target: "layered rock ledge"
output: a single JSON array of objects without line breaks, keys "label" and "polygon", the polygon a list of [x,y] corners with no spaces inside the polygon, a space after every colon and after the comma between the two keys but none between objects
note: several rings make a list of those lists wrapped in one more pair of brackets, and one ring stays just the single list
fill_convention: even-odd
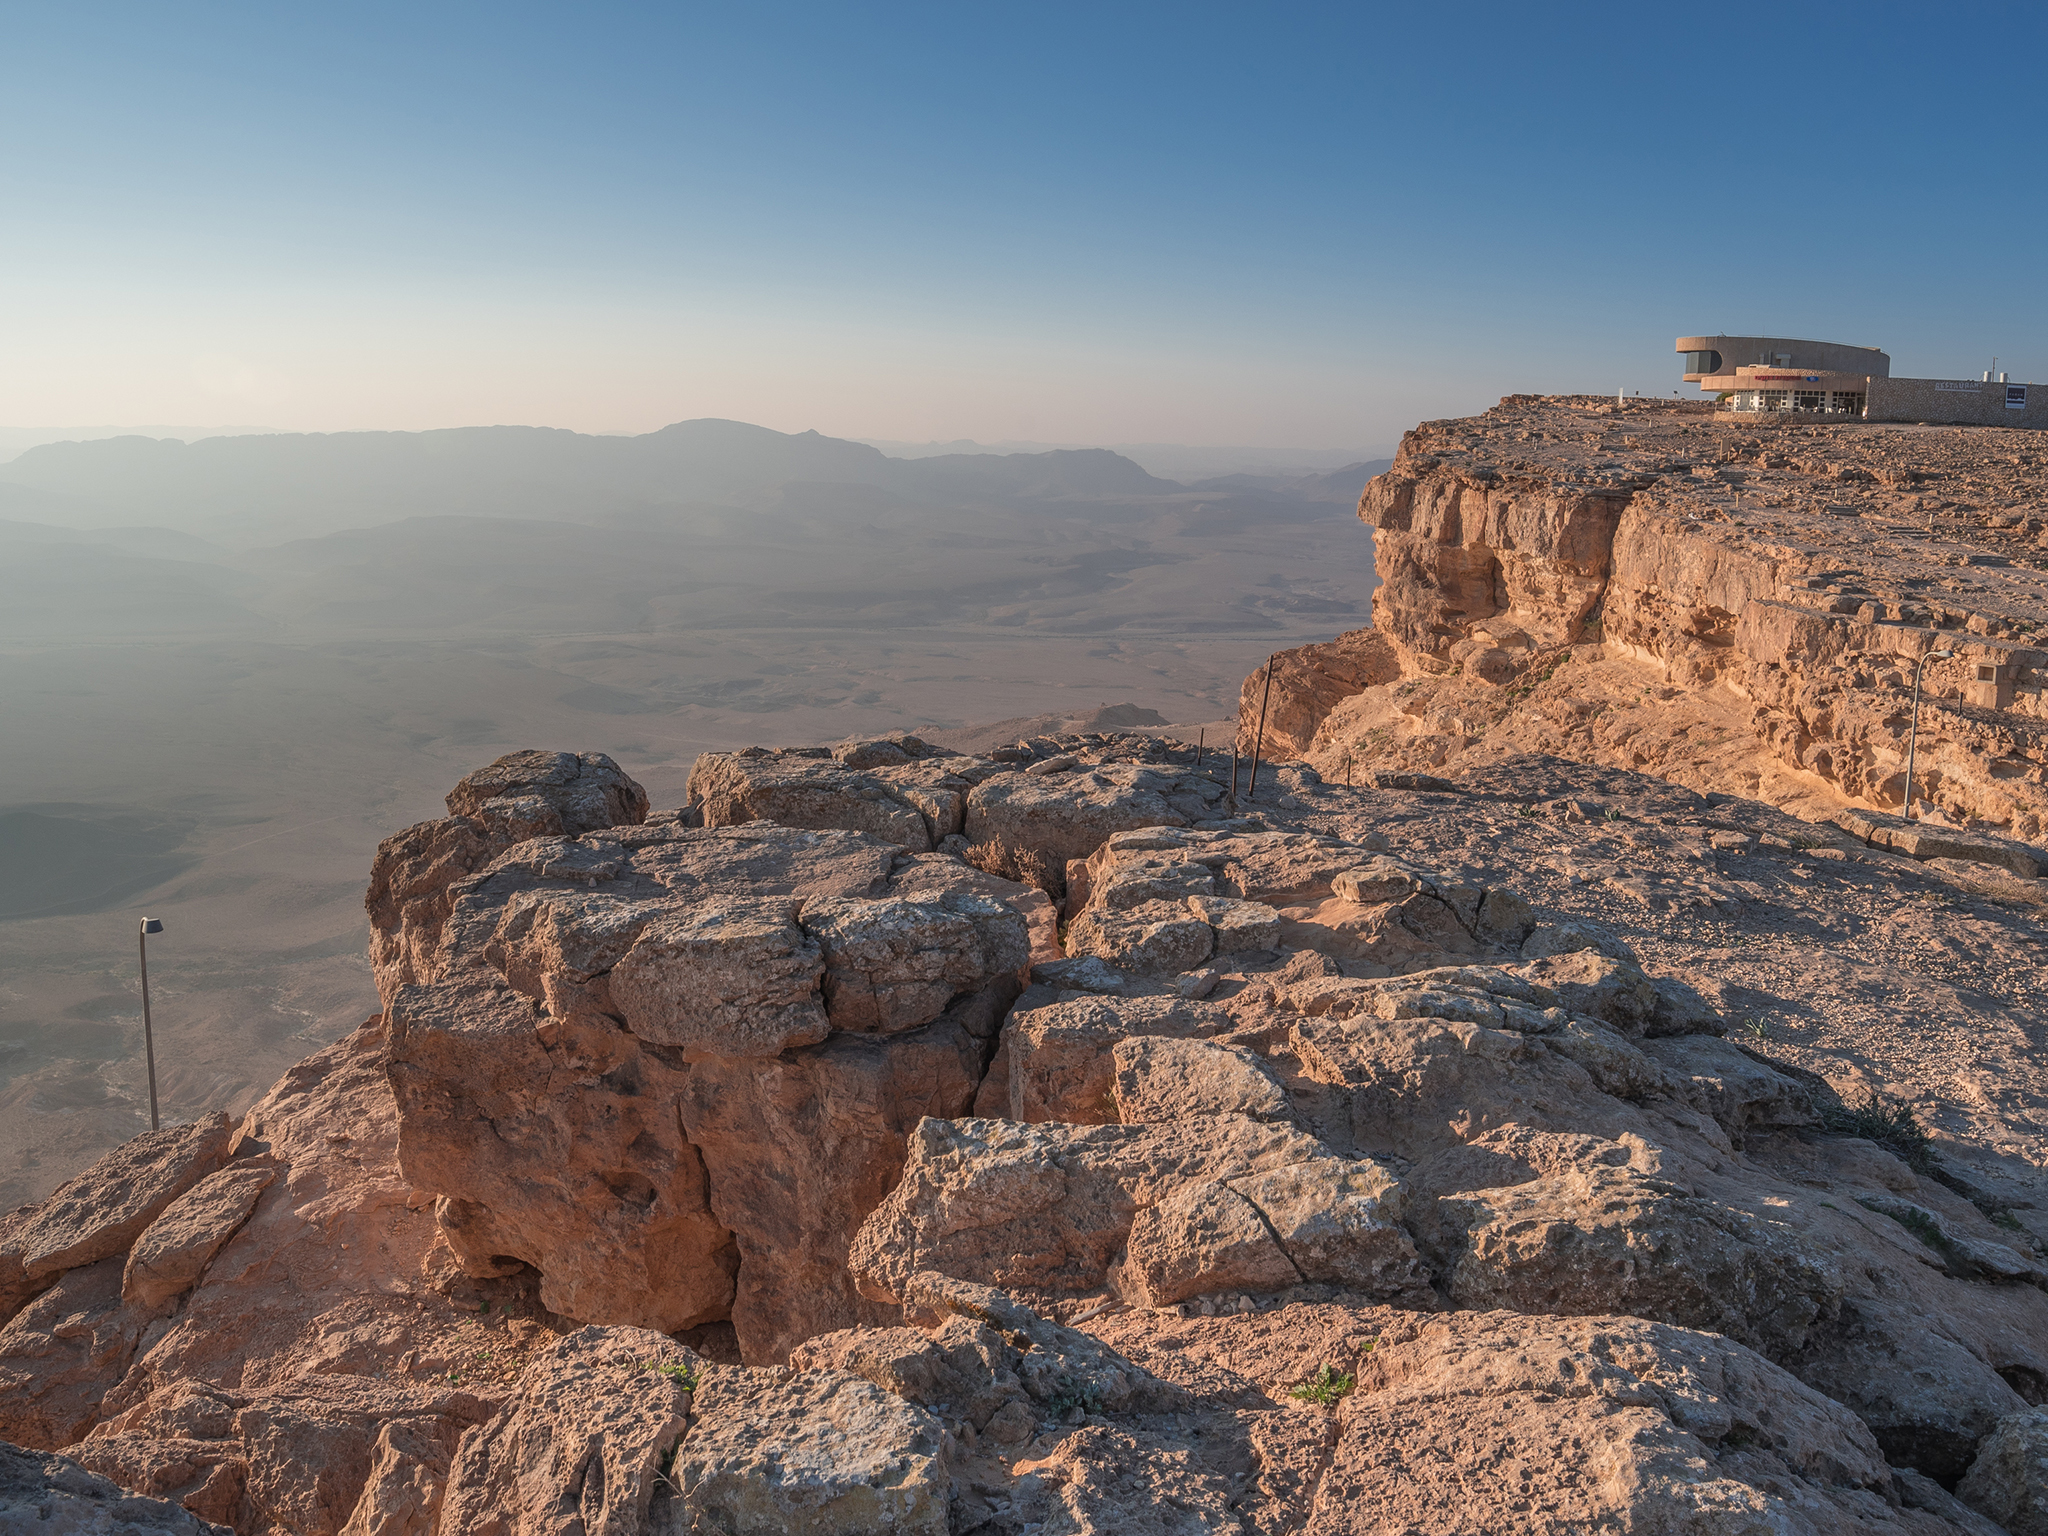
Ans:
[{"label": "layered rock ledge", "polygon": [[[2038,841],[2048,817],[2047,594],[2041,579],[2048,461],[2033,432],[1864,425],[1758,427],[1689,403],[1513,396],[1477,417],[1423,423],[1405,436],[1393,467],[1366,486],[1359,517],[1375,530],[1374,628],[1275,658],[1266,753],[1313,762],[1328,777],[1394,770],[1448,772],[1526,750],[1639,769],[1707,791],[1731,792],[1819,815],[1853,806],[1897,813],[1905,792],[1912,681],[1925,660],[1913,795],[1954,823]],[[1256,674],[1244,688],[1239,725],[1249,751],[1264,680]]]}]

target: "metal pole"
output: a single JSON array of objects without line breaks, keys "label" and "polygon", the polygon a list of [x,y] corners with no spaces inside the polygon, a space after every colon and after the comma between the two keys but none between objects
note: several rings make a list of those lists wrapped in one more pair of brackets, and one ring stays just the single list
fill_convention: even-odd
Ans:
[{"label": "metal pole", "polygon": [[153,1040],[147,971],[146,939],[153,926],[161,932],[161,925],[156,919],[144,918],[141,923],[138,938],[145,1032],[145,1045],[151,1128],[152,1132],[160,1129],[156,1080],[154,1067]]},{"label": "metal pole", "polygon": [[1262,747],[1263,733],[1270,693],[1272,657],[1266,665],[1261,707],[1255,742],[1254,754],[1251,769],[1251,780],[1247,795],[1247,802],[1255,801],[1256,791],[1256,781]]},{"label": "metal pole", "polygon": [[1200,730],[1198,734],[1198,746],[1196,767],[1199,771],[1202,764],[1203,756],[1203,748],[1205,740],[1205,730]]},{"label": "metal pole", "polygon": [[1232,765],[1229,792],[1230,802],[1234,810],[1235,804],[1239,770],[1239,748],[1237,740],[1234,734],[1232,746]]},{"label": "metal pole", "polygon": [[1912,705],[1911,724],[1909,730],[1909,754],[1902,814],[1905,819],[1912,820],[1912,793],[1917,743],[1917,721],[1922,679],[1926,662],[1935,659],[1950,659],[1955,653],[1951,651],[1934,651],[1922,656],[1916,666]]}]

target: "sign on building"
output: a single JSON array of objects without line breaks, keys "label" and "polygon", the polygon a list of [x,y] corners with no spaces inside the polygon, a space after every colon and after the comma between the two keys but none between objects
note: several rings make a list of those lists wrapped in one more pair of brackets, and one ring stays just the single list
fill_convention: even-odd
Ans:
[{"label": "sign on building", "polygon": [[2005,404],[2007,409],[2024,410],[2027,406],[2027,398],[2028,386],[2008,384],[2005,388]]}]

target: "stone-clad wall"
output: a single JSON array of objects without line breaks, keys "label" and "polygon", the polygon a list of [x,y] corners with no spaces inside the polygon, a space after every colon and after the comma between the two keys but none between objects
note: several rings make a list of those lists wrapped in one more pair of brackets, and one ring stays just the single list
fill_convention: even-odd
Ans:
[{"label": "stone-clad wall", "polygon": [[2006,406],[2007,385],[1995,382],[1894,378],[1872,378],[1868,385],[1866,419],[1874,421],[1955,423],[2005,427],[2048,428],[2048,384],[2028,384],[2026,409],[2011,409]]}]

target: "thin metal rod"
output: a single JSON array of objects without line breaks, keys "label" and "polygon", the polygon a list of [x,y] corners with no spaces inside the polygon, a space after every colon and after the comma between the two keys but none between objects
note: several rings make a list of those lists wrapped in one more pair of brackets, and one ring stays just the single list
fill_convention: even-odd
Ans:
[{"label": "thin metal rod", "polygon": [[1201,767],[1203,759],[1203,750],[1205,739],[1205,730],[1200,730],[1198,734],[1198,747],[1196,765],[1197,770]]},{"label": "thin metal rod", "polygon": [[1923,655],[1916,666],[1909,737],[1909,754],[1902,814],[1905,819],[1912,819],[1913,797],[1912,793],[1917,745],[1917,725],[1923,673],[1928,661],[1936,659],[1951,659],[1955,653],[1950,651],[1931,651]]},{"label": "thin metal rod", "polygon": [[1906,819],[1912,819],[1912,796],[1917,740],[1917,723],[1921,684],[1921,675],[1927,659],[1923,656],[1916,668],[1909,734],[1909,753],[1902,810],[1902,816]]},{"label": "thin metal rod", "polygon": [[1247,802],[1255,801],[1257,775],[1260,764],[1264,729],[1270,692],[1272,661],[1271,656],[1266,665],[1261,707],[1251,768],[1251,780],[1247,795]]},{"label": "thin metal rod", "polygon": [[1233,808],[1235,807],[1239,770],[1239,748],[1237,739],[1234,734],[1232,745],[1232,762],[1229,792],[1230,802]]},{"label": "thin metal rod", "polygon": [[146,934],[138,933],[145,1033],[145,1044],[151,1127],[152,1131],[160,1130],[156,1079],[154,1066],[153,1039],[147,970]]}]

